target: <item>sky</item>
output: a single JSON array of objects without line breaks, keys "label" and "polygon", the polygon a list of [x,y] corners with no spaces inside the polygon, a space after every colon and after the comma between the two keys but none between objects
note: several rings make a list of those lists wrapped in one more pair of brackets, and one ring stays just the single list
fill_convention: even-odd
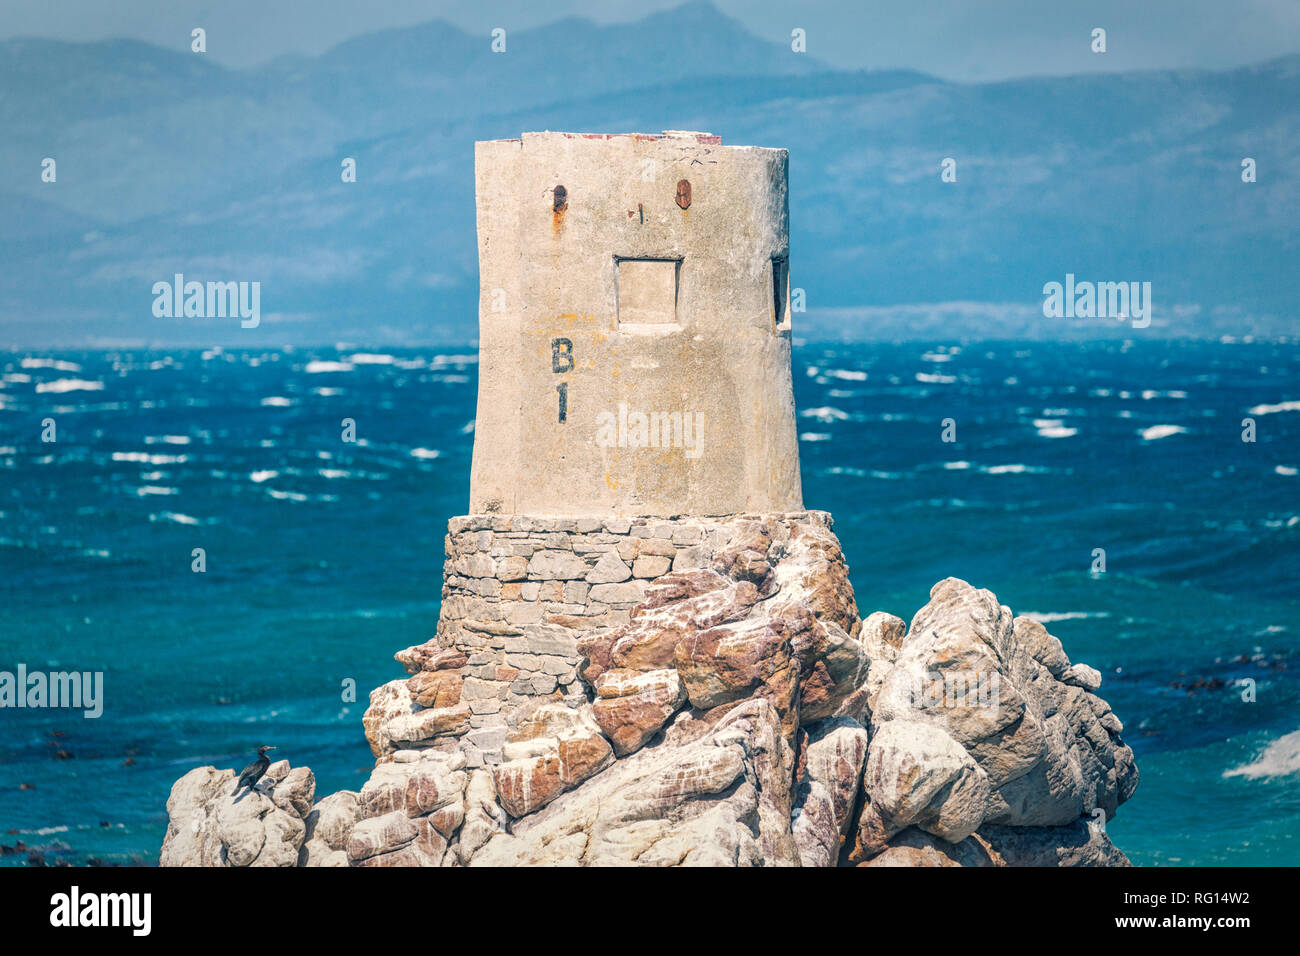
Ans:
[{"label": "sky", "polygon": [[[1300,0],[883,0],[716,0],[715,5],[759,36],[787,45],[796,26],[807,32],[807,53],[842,69],[912,69],[959,81],[986,81],[1018,76],[1157,68],[1229,68],[1300,51]],[[201,25],[208,33],[208,56],[230,67],[252,66],[286,54],[317,54],[347,39],[373,31],[444,18],[471,32],[522,30],[571,15],[604,23],[637,21],[650,12],[679,6],[680,0],[385,0],[373,4],[346,0],[3,0],[0,4],[0,40],[22,35],[83,42],[123,36],[187,51],[191,28]],[[1107,30],[1107,53],[1092,53],[1089,40],[1095,27]]]}]

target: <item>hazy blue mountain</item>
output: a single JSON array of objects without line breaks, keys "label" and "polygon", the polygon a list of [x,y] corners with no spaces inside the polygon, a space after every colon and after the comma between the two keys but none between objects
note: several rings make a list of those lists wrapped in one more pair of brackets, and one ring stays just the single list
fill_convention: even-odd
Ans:
[{"label": "hazy blue mountain", "polygon": [[[1064,328],[1041,315],[1042,285],[1065,277],[1152,282],[1157,320],[1145,335],[1292,332],[1300,278],[1295,223],[1300,207],[1300,56],[1227,72],[1157,71],[964,85],[907,72],[843,73],[753,36],[706,4],[693,4],[628,25],[600,26],[574,19],[508,35],[506,54],[492,54],[489,40],[440,22],[356,38],[316,58],[287,57],[255,70],[230,71],[197,54],[128,41],[76,44],[27,39],[0,43],[0,167],[10,172],[0,184],[0,344],[410,342],[470,338],[475,332],[477,288],[471,143],[539,128],[604,131],[712,130],[727,142],[789,147],[791,156],[792,284],[806,290],[809,311],[796,327],[838,337],[964,334],[1055,336]],[[176,272],[198,279],[261,281],[263,322],[255,331],[226,320],[156,319],[150,286]],[[357,158],[358,183],[340,182],[341,158]],[[1248,155],[1258,163],[1258,183],[1242,183],[1240,163]],[[40,182],[41,159],[57,159],[57,183]],[[957,159],[957,183],[939,181],[943,157]],[[893,308],[916,303],[977,303],[940,310]]]}]

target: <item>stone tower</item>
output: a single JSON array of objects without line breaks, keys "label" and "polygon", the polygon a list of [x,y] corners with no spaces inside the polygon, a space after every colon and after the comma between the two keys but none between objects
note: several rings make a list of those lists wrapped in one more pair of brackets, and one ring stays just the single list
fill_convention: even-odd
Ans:
[{"label": "stone tower", "polygon": [[801,510],[802,504],[792,385],[788,282],[787,150],[727,146],[712,134],[668,131],[661,135],[600,135],[547,132],[475,144],[480,283],[480,380],[471,483],[471,513],[585,516],[712,515]]},{"label": "stone tower", "polygon": [[1093,668],[1073,663],[1040,622],[1015,615],[990,592],[948,577],[911,622],[880,611],[862,620],[830,514],[802,509],[790,370],[785,150],[725,147],[705,133],[597,137],[546,133],[477,145],[478,227],[482,277],[480,394],[469,514],[449,519],[436,635],[395,655],[407,673],[373,690],[362,723],[377,764],[363,787],[314,801],[314,775],[283,760],[266,770],[271,792],[233,796],[234,771],[197,767],[173,787],[161,865],[445,866],[558,865],[1084,865],[1128,862],[1092,820],[1132,796],[1138,772]]}]

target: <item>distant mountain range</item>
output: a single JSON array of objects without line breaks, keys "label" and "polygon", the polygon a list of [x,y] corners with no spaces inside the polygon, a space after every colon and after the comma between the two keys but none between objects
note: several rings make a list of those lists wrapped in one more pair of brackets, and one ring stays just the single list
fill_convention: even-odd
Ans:
[{"label": "distant mountain range", "polygon": [[[1300,56],[1224,72],[1157,71],[960,85],[912,72],[835,72],[807,55],[758,39],[707,4],[695,3],[627,25],[600,26],[574,19],[508,35],[506,53],[491,53],[489,39],[440,22],[357,37],[316,58],[290,56],[245,72],[223,68],[201,54],[121,40],[81,45],[25,38],[0,43],[0,258],[0,345],[415,343],[471,339],[476,332],[477,284],[472,143],[538,129],[609,131],[711,130],[726,142],[790,148],[792,285],[807,290],[803,332],[842,338],[972,335],[1045,337],[1118,332],[1113,321],[1089,325],[1042,318],[1042,286],[1073,272],[1082,279],[1152,282],[1156,321],[1142,335],[1294,334],[1300,285]],[[154,318],[151,285],[178,272],[197,279],[261,281],[263,322],[255,331],[226,320]],[[356,158],[357,183],[340,182],[342,158]],[[1258,182],[1241,182],[1242,157],[1255,159]],[[943,158],[956,159],[957,182],[940,182]],[[57,182],[40,181],[45,156],[57,161]]]}]

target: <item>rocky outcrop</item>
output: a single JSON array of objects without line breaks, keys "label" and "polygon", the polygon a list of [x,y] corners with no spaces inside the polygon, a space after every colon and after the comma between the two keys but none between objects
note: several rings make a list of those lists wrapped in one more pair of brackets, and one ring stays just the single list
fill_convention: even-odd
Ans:
[{"label": "rocky outcrop", "polygon": [[291,768],[286,760],[272,764],[254,789],[243,789],[235,796],[237,772],[202,766],[191,771],[174,783],[167,804],[169,822],[160,859],[161,866],[260,867],[296,867],[306,833],[305,819],[312,813],[315,779],[308,768]]},{"label": "rocky outcrop", "polygon": [[[955,844],[985,824],[1022,828],[1068,826],[1100,809],[1108,819],[1137,786],[1137,773],[1132,753],[1119,736],[1123,728],[1106,703],[1091,692],[1101,684],[1096,670],[1070,664],[1060,643],[1036,621],[1016,617],[989,592],[951,578],[937,584],[892,654],[873,661],[875,692],[869,694],[872,734],[855,858],[865,859],[883,850],[890,837],[912,825]],[[878,634],[898,632],[888,621],[876,620]],[[878,643],[892,647],[881,635]]]},{"label": "rocky outcrop", "polygon": [[448,540],[444,608],[436,639],[396,654],[408,674],[373,691],[363,724],[378,763],[361,791],[333,794],[312,805],[310,772],[274,764],[276,786],[231,802],[232,773],[200,767],[173,787],[164,865],[446,866],[533,865],[1073,866],[1126,864],[1103,825],[1135,790],[1138,775],[1119,720],[1098,694],[1100,673],[1074,662],[1039,622],[1015,616],[990,593],[953,578],[938,583],[910,623],[883,611],[859,619],[847,567],[827,516],[811,512],[712,519],[591,520],[486,517],[454,520]]},{"label": "rocky outcrop", "polygon": [[793,754],[780,731],[779,715],[765,700],[750,699],[712,720],[683,713],[670,729],[663,744],[614,762],[586,784],[488,840],[472,858],[471,865],[718,865],[794,864],[799,862],[790,827],[788,778],[793,768]]}]

